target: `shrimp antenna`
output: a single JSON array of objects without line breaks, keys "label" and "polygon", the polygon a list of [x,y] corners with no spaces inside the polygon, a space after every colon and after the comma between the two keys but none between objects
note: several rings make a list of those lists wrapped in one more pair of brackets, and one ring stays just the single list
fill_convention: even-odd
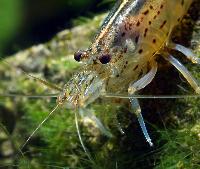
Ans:
[{"label": "shrimp antenna", "polygon": [[27,144],[33,136],[42,125],[49,119],[52,114],[56,111],[60,104],[57,104],[54,108],[46,117],[37,127],[31,134],[22,146],[21,149],[22,150]]},{"label": "shrimp antenna", "polygon": [[134,98],[149,99],[166,99],[181,98],[179,99],[184,98],[199,98],[200,96],[200,94],[195,94],[179,95],[137,95],[139,94],[128,96],[130,95],[123,94],[119,94],[105,93],[107,94],[102,94],[103,97],[114,98],[125,98],[123,99],[129,98],[127,99]]},{"label": "shrimp antenna", "polygon": [[83,142],[80,132],[78,121],[78,118],[77,111],[75,111],[75,122],[78,136],[82,147],[89,159],[89,160],[93,162],[92,158],[89,153],[84,143]]},{"label": "shrimp antenna", "polygon": [[24,98],[22,97],[31,98],[58,98],[56,97],[60,94],[59,93],[51,94],[37,95],[33,95],[29,94],[31,95],[27,94],[28,95],[24,94],[20,94],[8,93],[2,93],[4,94],[0,94],[0,97],[13,97],[11,98],[15,97],[19,97]]},{"label": "shrimp antenna", "polygon": [[[39,82],[43,84],[49,88],[52,89],[56,90],[60,92],[62,92],[62,88],[59,87],[51,83],[47,82],[47,81],[40,78],[34,76],[28,73],[22,69],[20,69],[26,76]],[[11,67],[10,65],[7,61],[3,60],[1,60],[2,62],[12,68],[15,67],[13,68],[17,69],[19,68],[13,65]]]}]

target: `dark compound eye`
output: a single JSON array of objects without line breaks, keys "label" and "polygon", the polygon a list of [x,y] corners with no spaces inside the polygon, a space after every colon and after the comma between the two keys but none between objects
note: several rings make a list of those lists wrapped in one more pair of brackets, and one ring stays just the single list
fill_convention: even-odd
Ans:
[{"label": "dark compound eye", "polygon": [[82,61],[81,60],[81,56],[82,58],[83,52],[81,51],[77,51],[79,52],[75,52],[74,57],[74,59],[78,62]]},{"label": "dark compound eye", "polygon": [[103,64],[105,64],[109,63],[111,59],[111,55],[107,54],[103,55],[99,57],[99,61]]}]

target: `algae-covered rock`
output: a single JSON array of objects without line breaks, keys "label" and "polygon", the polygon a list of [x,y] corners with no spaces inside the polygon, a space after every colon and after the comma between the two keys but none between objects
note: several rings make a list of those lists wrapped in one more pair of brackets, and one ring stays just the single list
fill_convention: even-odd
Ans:
[{"label": "algae-covered rock", "polygon": [[[56,105],[56,100],[48,95],[57,92],[49,89],[26,75],[23,71],[46,80],[61,87],[63,86],[80,65],[73,60],[73,53],[79,49],[84,49],[88,47],[90,43],[105,15],[100,15],[88,20],[83,24],[75,27],[69,30],[64,30],[58,34],[49,42],[35,46],[2,60],[0,67],[1,82],[0,83],[0,92],[2,95],[0,99],[1,126],[0,135],[1,156],[0,163],[8,168],[12,168],[15,164],[18,168],[82,168],[109,169],[118,168],[122,169],[129,168],[154,168],[158,169],[162,168],[169,169],[175,168],[182,169],[200,168],[200,101],[199,97],[186,98],[182,99],[144,99],[140,100],[144,115],[150,134],[153,139],[155,145],[152,149],[145,141],[136,118],[129,110],[129,102],[125,99],[110,99],[102,97],[89,106],[89,110],[94,112],[97,116],[110,131],[114,137],[109,138],[105,136],[99,131],[94,122],[88,119],[79,119],[80,130],[84,144],[85,144],[92,159],[88,158],[79,141],[75,125],[74,116],[74,112],[63,107],[59,108],[43,125],[33,136],[23,149],[20,148],[33,131]],[[158,75],[152,83],[140,93],[142,94],[185,94],[192,91],[188,85],[173,67],[160,68]],[[199,2],[191,8],[190,13],[185,19],[183,24],[174,33],[173,40],[192,48],[197,55],[200,56],[200,28],[199,23],[200,21],[199,14],[193,13],[199,4]],[[196,78],[200,81],[199,66],[191,64],[181,56],[179,56],[180,60],[185,64]],[[119,131],[119,122],[124,132],[124,134]],[[191,38],[182,38],[186,34]],[[22,95],[33,96],[31,97],[22,97]]]}]

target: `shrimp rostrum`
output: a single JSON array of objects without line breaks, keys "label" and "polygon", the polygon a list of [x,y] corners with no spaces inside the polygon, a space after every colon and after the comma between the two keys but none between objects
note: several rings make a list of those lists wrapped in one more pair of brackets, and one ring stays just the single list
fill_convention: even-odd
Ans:
[{"label": "shrimp rostrum", "polygon": [[[130,100],[132,111],[138,118],[138,120],[144,135],[147,142],[152,146],[153,144],[147,130],[141,113],[141,109],[138,100],[132,96],[138,91],[146,86],[152,81],[156,74],[157,70],[157,56],[162,57],[176,67],[185,78],[197,94],[200,94],[200,88],[196,81],[185,67],[170,53],[171,49],[176,50],[184,54],[188,59],[194,63],[200,63],[200,59],[196,57],[191,51],[191,50],[179,44],[173,43],[170,39],[170,35],[174,28],[181,20],[183,16],[187,11],[193,0],[119,0],[105,20],[102,26],[91,45],[87,50],[79,51],[74,54],[74,60],[84,63],[82,67],[71,79],[64,87],[57,99],[59,105],[67,103],[68,107],[80,110],[81,114],[83,109],[89,104],[99,97],[103,93],[110,93],[117,94],[126,92]],[[103,126],[99,120],[92,114],[86,113],[85,115],[95,120],[101,131],[105,134],[109,135],[109,133]]]}]

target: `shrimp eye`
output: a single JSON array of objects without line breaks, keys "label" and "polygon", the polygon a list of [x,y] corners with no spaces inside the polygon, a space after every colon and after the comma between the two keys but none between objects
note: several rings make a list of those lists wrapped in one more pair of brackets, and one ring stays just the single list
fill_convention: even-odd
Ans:
[{"label": "shrimp eye", "polygon": [[75,52],[74,57],[74,59],[78,62],[82,61],[81,60],[81,56],[82,58],[83,52],[81,51],[77,51],[79,52]]},{"label": "shrimp eye", "polygon": [[99,60],[102,64],[106,64],[110,62],[111,58],[111,55],[107,54],[103,55],[102,54],[99,58]]}]

